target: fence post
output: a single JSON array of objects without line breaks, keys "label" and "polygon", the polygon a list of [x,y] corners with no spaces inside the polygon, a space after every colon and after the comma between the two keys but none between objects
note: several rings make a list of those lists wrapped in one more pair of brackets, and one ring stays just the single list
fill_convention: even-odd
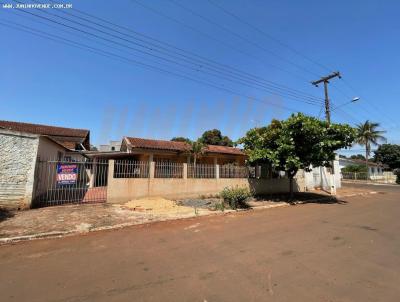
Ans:
[{"label": "fence post", "polygon": [[183,163],[183,179],[187,179],[188,165],[187,163]]},{"label": "fence post", "polygon": [[155,162],[153,161],[150,162],[149,173],[149,178],[154,178],[155,172]]},{"label": "fence post", "polygon": [[215,164],[215,178],[218,179],[220,178],[220,168],[219,170],[220,165],[219,164]]},{"label": "fence post", "polygon": [[354,179],[357,180],[357,172],[355,172],[354,175]]},{"label": "fence post", "polygon": [[108,163],[108,172],[107,179],[108,177],[107,182],[109,182],[114,176],[114,165],[115,161],[114,159],[110,159]]}]

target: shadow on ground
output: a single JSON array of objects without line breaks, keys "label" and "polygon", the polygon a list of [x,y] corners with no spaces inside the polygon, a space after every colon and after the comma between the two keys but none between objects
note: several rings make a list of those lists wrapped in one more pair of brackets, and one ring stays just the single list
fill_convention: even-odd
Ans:
[{"label": "shadow on ground", "polygon": [[11,211],[7,209],[3,208],[0,208],[0,222],[1,222],[13,217],[15,214]]},{"label": "shadow on ground", "polygon": [[302,192],[293,193],[295,198],[291,199],[289,194],[287,193],[274,194],[260,195],[256,196],[254,201],[257,202],[257,201],[264,202],[262,201],[279,202],[286,202],[294,204],[297,203],[306,203],[329,204],[346,204],[347,201],[333,197],[329,195],[321,193]]}]

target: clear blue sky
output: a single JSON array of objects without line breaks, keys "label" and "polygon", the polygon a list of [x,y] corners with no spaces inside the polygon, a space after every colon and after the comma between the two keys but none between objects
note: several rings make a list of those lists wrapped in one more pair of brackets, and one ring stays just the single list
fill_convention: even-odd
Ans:
[{"label": "clear blue sky", "polygon": [[[231,82],[199,71],[184,71],[192,76],[238,92],[241,96],[184,79],[150,70],[116,59],[109,58],[0,25],[1,44],[0,51],[0,119],[91,129],[92,143],[98,144],[127,135],[134,136],[167,139],[176,136],[198,137],[205,129],[218,128],[225,134],[235,139],[243,135],[249,128],[266,124],[273,118],[286,118],[291,110],[273,106],[271,102],[310,114],[323,117],[320,106],[311,105],[240,84]],[[399,143],[400,88],[398,72],[400,68],[399,1],[393,1],[243,1],[212,0],[246,21],[313,60],[342,73],[343,80],[335,79],[329,91],[333,104],[347,103],[354,95],[361,98],[359,102],[342,107],[343,111],[333,111],[332,121],[354,123],[368,119],[379,122],[388,132],[389,141]],[[112,1],[71,0],[74,9],[80,10],[178,47],[276,83],[323,98],[323,87],[317,88],[308,83],[329,72],[226,14],[208,1],[192,1],[174,0],[215,23],[210,23],[168,0],[159,1],[137,0],[152,8],[191,27],[184,26],[145,8],[130,0]],[[96,38],[24,13],[12,14],[19,10],[0,8],[0,22],[11,21],[104,50],[145,63],[156,64],[180,75],[185,69],[142,54],[137,54],[123,45],[132,45],[120,39],[95,32],[122,45],[103,40],[100,45]],[[80,26],[33,9],[26,10],[79,28]],[[68,18],[74,18],[54,9],[45,11]],[[215,22],[235,33],[230,33],[218,27]],[[263,101],[253,101],[243,96],[255,97]],[[80,14],[74,10],[65,9],[67,13]],[[17,3],[3,0],[2,3]]]}]

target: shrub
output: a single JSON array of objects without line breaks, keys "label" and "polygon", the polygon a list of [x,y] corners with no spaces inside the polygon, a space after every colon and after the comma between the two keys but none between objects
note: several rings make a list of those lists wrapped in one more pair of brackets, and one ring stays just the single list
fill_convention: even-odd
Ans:
[{"label": "shrub", "polygon": [[349,165],[345,167],[340,171],[345,172],[367,172],[367,167],[364,165]]},{"label": "shrub", "polygon": [[251,196],[251,194],[248,188],[234,187],[226,187],[221,191],[220,195],[223,199],[224,201],[229,203],[229,204],[232,209],[243,208],[247,208],[248,206],[245,201]]},{"label": "shrub", "polygon": [[400,168],[396,168],[398,169],[394,169],[393,172],[396,176],[396,183],[399,184],[400,184]]}]

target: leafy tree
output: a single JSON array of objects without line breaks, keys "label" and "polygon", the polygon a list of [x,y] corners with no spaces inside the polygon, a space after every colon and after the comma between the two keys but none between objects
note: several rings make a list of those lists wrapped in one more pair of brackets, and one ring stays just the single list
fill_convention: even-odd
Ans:
[{"label": "leafy tree", "polygon": [[227,146],[233,146],[233,143],[231,139],[227,136],[223,136],[220,130],[216,129],[212,129],[212,130],[206,130],[198,140],[204,144],[214,145]]},{"label": "leafy tree", "polygon": [[371,122],[368,120],[365,122],[357,125],[356,128],[357,134],[356,132],[356,137],[355,142],[361,145],[365,146],[365,163],[367,168],[368,166],[368,160],[371,150],[371,145],[378,145],[379,141],[385,140],[385,136],[381,135],[385,133],[385,131],[378,130],[378,127],[381,125],[378,123]]},{"label": "leafy tree", "polygon": [[170,140],[172,141],[179,142],[185,142],[189,144],[193,143],[192,142],[189,138],[183,137],[174,137]]},{"label": "leafy tree", "polygon": [[366,160],[365,156],[362,155],[362,154],[358,154],[356,155],[352,155],[351,154],[350,159],[363,160],[365,161]]},{"label": "leafy tree", "polygon": [[374,156],[374,160],[375,162],[379,162],[387,165],[392,169],[400,168],[400,145],[390,144],[382,144],[384,145],[380,145],[376,151],[374,151],[375,155]]},{"label": "leafy tree", "polygon": [[252,129],[247,132],[245,137],[241,138],[238,142],[244,145],[244,150],[248,154],[250,162],[268,162],[274,169],[286,172],[290,180],[290,197],[293,198],[293,179],[299,169],[309,170],[311,165],[316,166],[330,166],[330,162],[335,158],[335,150],[351,146],[355,137],[355,130],[348,125],[344,124],[332,124],[328,126],[327,122],[300,113],[296,113],[286,120],[282,121],[274,120],[266,127]]},{"label": "leafy tree", "polygon": [[191,142],[191,153],[193,157],[193,162],[195,166],[198,158],[205,153],[206,149],[206,147],[202,142],[198,140],[198,141]]},{"label": "leafy tree", "polygon": [[367,172],[367,170],[366,166],[362,165],[349,165],[345,167],[340,171],[345,172],[354,172],[352,173],[356,172],[358,173],[361,172]]}]

